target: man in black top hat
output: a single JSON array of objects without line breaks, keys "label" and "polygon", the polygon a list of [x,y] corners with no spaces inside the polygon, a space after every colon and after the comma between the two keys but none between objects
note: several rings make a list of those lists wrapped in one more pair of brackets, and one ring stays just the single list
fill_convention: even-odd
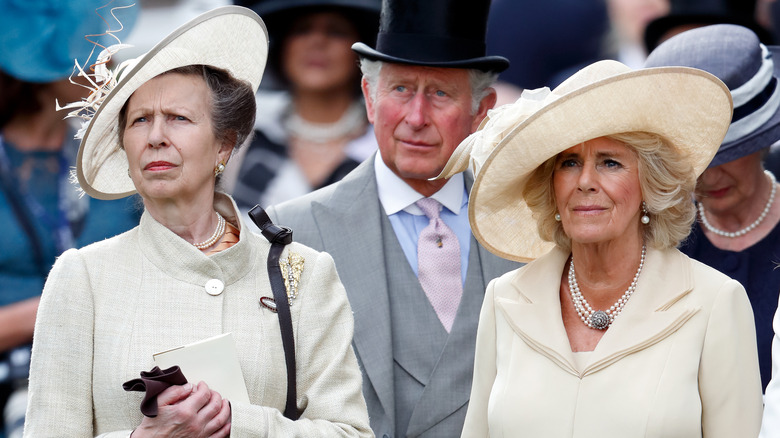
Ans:
[{"label": "man in black top hat", "polygon": [[470,396],[478,316],[487,282],[519,265],[489,254],[471,235],[467,214],[468,194],[474,176],[460,173],[448,180],[428,180],[438,175],[458,144],[476,128],[497,99],[491,85],[509,63],[503,56],[485,56],[485,34],[489,5],[488,0],[384,0],[376,48],[357,42],[352,48],[361,56],[362,84],[369,119],[374,126],[379,152],[337,183],[303,197],[268,209],[274,221],[293,228],[295,240],[332,254],[350,301],[355,317],[354,346],[364,376],[363,388],[373,431],[379,437],[459,437]]}]

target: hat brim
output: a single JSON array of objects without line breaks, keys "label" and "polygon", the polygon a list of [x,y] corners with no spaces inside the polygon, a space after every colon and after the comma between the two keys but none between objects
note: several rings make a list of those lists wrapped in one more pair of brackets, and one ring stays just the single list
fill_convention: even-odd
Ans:
[{"label": "hat brim", "polygon": [[592,139],[617,133],[642,131],[660,135],[688,158],[697,176],[705,170],[726,133],[732,114],[732,102],[728,88],[714,76],[701,70],[682,67],[662,67],[628,72],[597,81],[560,97],[518,124],[501,140],[485,161],[473,184],[469,205],[469,217],[474,235],[488,250],[501,257],[515,261],[528,262],[548,252],[555,244],[540,239],[535,219],[523,198],[522,192],[531,173],[544,162],[570,147]]},{"label": "hat brim", "polygon": [[[760,150],[768,148],[780,139],[780,106],[771,117],[771,118],[748,135],[729,142],[723,143],[708,167],[715,167],[754,153]],[[775,78],[780,78],[780,47],[776,46],[768,46],[767,49],[772,53],[774,74]],[[780,83],[776,86],[780,87]]]},{"label": "hat brim", "polygon": [[237,6],[225,6],[205,13],[178,28],[145,54],[136,59],[136,64],[124,73],[94,115],[83,137],[77,159],[77,178],[82,189],[93,198],[108,200],[121,198],[134,194],[136,189],[128,174],[128,163],[125,151],[121,148],[118,133],[118,114],[133,93],[149,80],[169,70],[190,65],[206,65],[228,71],[235,78],[249,82],[255,91],[258,89],[265,67],[268,51],[268,35],[263,21],[251,10]]},{"label": "hat brim", "polygon": [[361,56],[372,60],[404,64],[431,67],[456,68],[466,68],[477,69],[483,71],[500,73],[509,67],[509,60],[500,56],[488,56],[458,60],[444,61],[427,61],[416,59],[403,58],[389,55],[378,51],[361,42],[352,45],[352,50],[356,52]]}]

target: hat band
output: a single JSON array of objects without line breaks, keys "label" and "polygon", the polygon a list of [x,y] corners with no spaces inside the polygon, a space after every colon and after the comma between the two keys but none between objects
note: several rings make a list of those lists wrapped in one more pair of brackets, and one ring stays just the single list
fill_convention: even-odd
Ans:
[{"label": "hat band", "polygon": [[748,117],[755,112],[761,109],[771,98],[777,85],[777,78],[772,77],[770,81],[762,91],[745,104],[734,108],[732,119],[732,123],[736,122],[746,117]]},{"label": "hat band", "polygon": [[772,55],[764,45],[760,44],[762,52],[762,62],[760,67],[754,76],[742,85],[731,91],[733,101],[735,107],[739,107],[751,100],[765,88],[773,77],[774,64],[772,59]]},{"label": "hat band", "polygon": [[773,77],[763,92],[761,93],[743,107],[735,108],[733,118],[723,142],[724,143],[730,142],[746,136],[752,133],[769,120],[777,111],[780,106],[780,88],[776,87],[777,79]]},{"label": "hat band", "polygon": [[378,33],[376,50],[383,54],[403,59],[408,59],[421,62],[450,62],[483,57],[486,49],[484,42],[468,39],[430,35],[394,33]]}]

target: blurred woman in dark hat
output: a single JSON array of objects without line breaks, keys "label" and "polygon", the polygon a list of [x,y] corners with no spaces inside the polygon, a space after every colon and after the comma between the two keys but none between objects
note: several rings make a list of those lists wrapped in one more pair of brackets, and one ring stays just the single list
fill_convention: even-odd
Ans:
[{"label": "blurred woman in dark hat", "polygon": [[714,159],[697,181],[696,198],[698,217],[691,234],[680,249],[689,256],[711,266],[741,282],[747,291],[754,313],[762,383],[765,390],[771,377],[772,319],[777,306],[780,287],[780,225],[780,202],[776,202],[777,183],[773,174],[764,168],[763,160],[772,144],[780,140],[780,89],[777,85],[780,68],[777,47],[765,47],[754,32],[745,27],[729,24],[719,24],[686,31],[669,39],[657,47],[648,58],[646,67],[683,66],[699,68],[715,75],[729,87],[734,101],[734,112],[728,132]]},{"label": "blurred woman in dark hat", "polygon": [[[134,226],[140,215],[133,200],[103,201],[81,197],[76,187],[70,183],[70,171],[76,160],[78,141],[74,140],[75,128],[63,119],[63,114],[57,111],[57,100],[61,103],[80,99],[88,93],[81,85],[70,83],[68,79],[74,68],[74,59],[85,63],[93,46],[83,35],[92,34],[94,40],[110,44],[104,33],[108,28],[120,29],[119,23],[111,19],[110,8],[101,8],[106,2],[102,0],[67,2],[56,0],[33,1],[5,1],[0,8],[0,92],[0,228],[0,341],[0,414],[0,435],[19,436],[24,418],[30,351],[36,312],[46,276],[57,256],[69,248],[80,247],[122,232]],[[118,9],[114,12],[128,30],[132,26],[135,14],[132,10]]]},{"label": "blurred woman in dark hat", "polygon": [[245,211],[257,204],[270,205],[291,199],[339,180],[377,149],[365,112],[365,106],[359,89],[360,77],[356,54],[350,48],[357,41],[373,41],[377,33],[380,5],[380,0],[266,0],[240,2],[252,7],[268,26],[271,47],[268,65],[278,90],[263,90],[257,95],[258,105],[254,139],[250,145],[237,155],[235,168],[225,175],[226,189],[232,193],[241,210]]}]

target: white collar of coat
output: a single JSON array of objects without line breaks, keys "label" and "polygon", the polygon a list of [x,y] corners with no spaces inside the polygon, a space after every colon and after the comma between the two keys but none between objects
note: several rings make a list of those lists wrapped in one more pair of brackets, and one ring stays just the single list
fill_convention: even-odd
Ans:
[{"label": "white collar of coat", "polygon": [[533,349],[549,358],[565,370],[580,377],[599,371],[626,356],[655,344],[672,334],[701,309],[680,301],[693,290],[693,279],[690,260],[676,249],[660,251],[648,249],[644,268],[639,279],[636,290],[620,315],[606,332],[593,352],[588,365],[581,373],[577,371],[566,332],[562,322],[559,286],[563,270],[569,254],[556,247],[550,252],[520,269],[503,284],[509,291],[497,291],[496,306],[502,311],[513,331]]}]

